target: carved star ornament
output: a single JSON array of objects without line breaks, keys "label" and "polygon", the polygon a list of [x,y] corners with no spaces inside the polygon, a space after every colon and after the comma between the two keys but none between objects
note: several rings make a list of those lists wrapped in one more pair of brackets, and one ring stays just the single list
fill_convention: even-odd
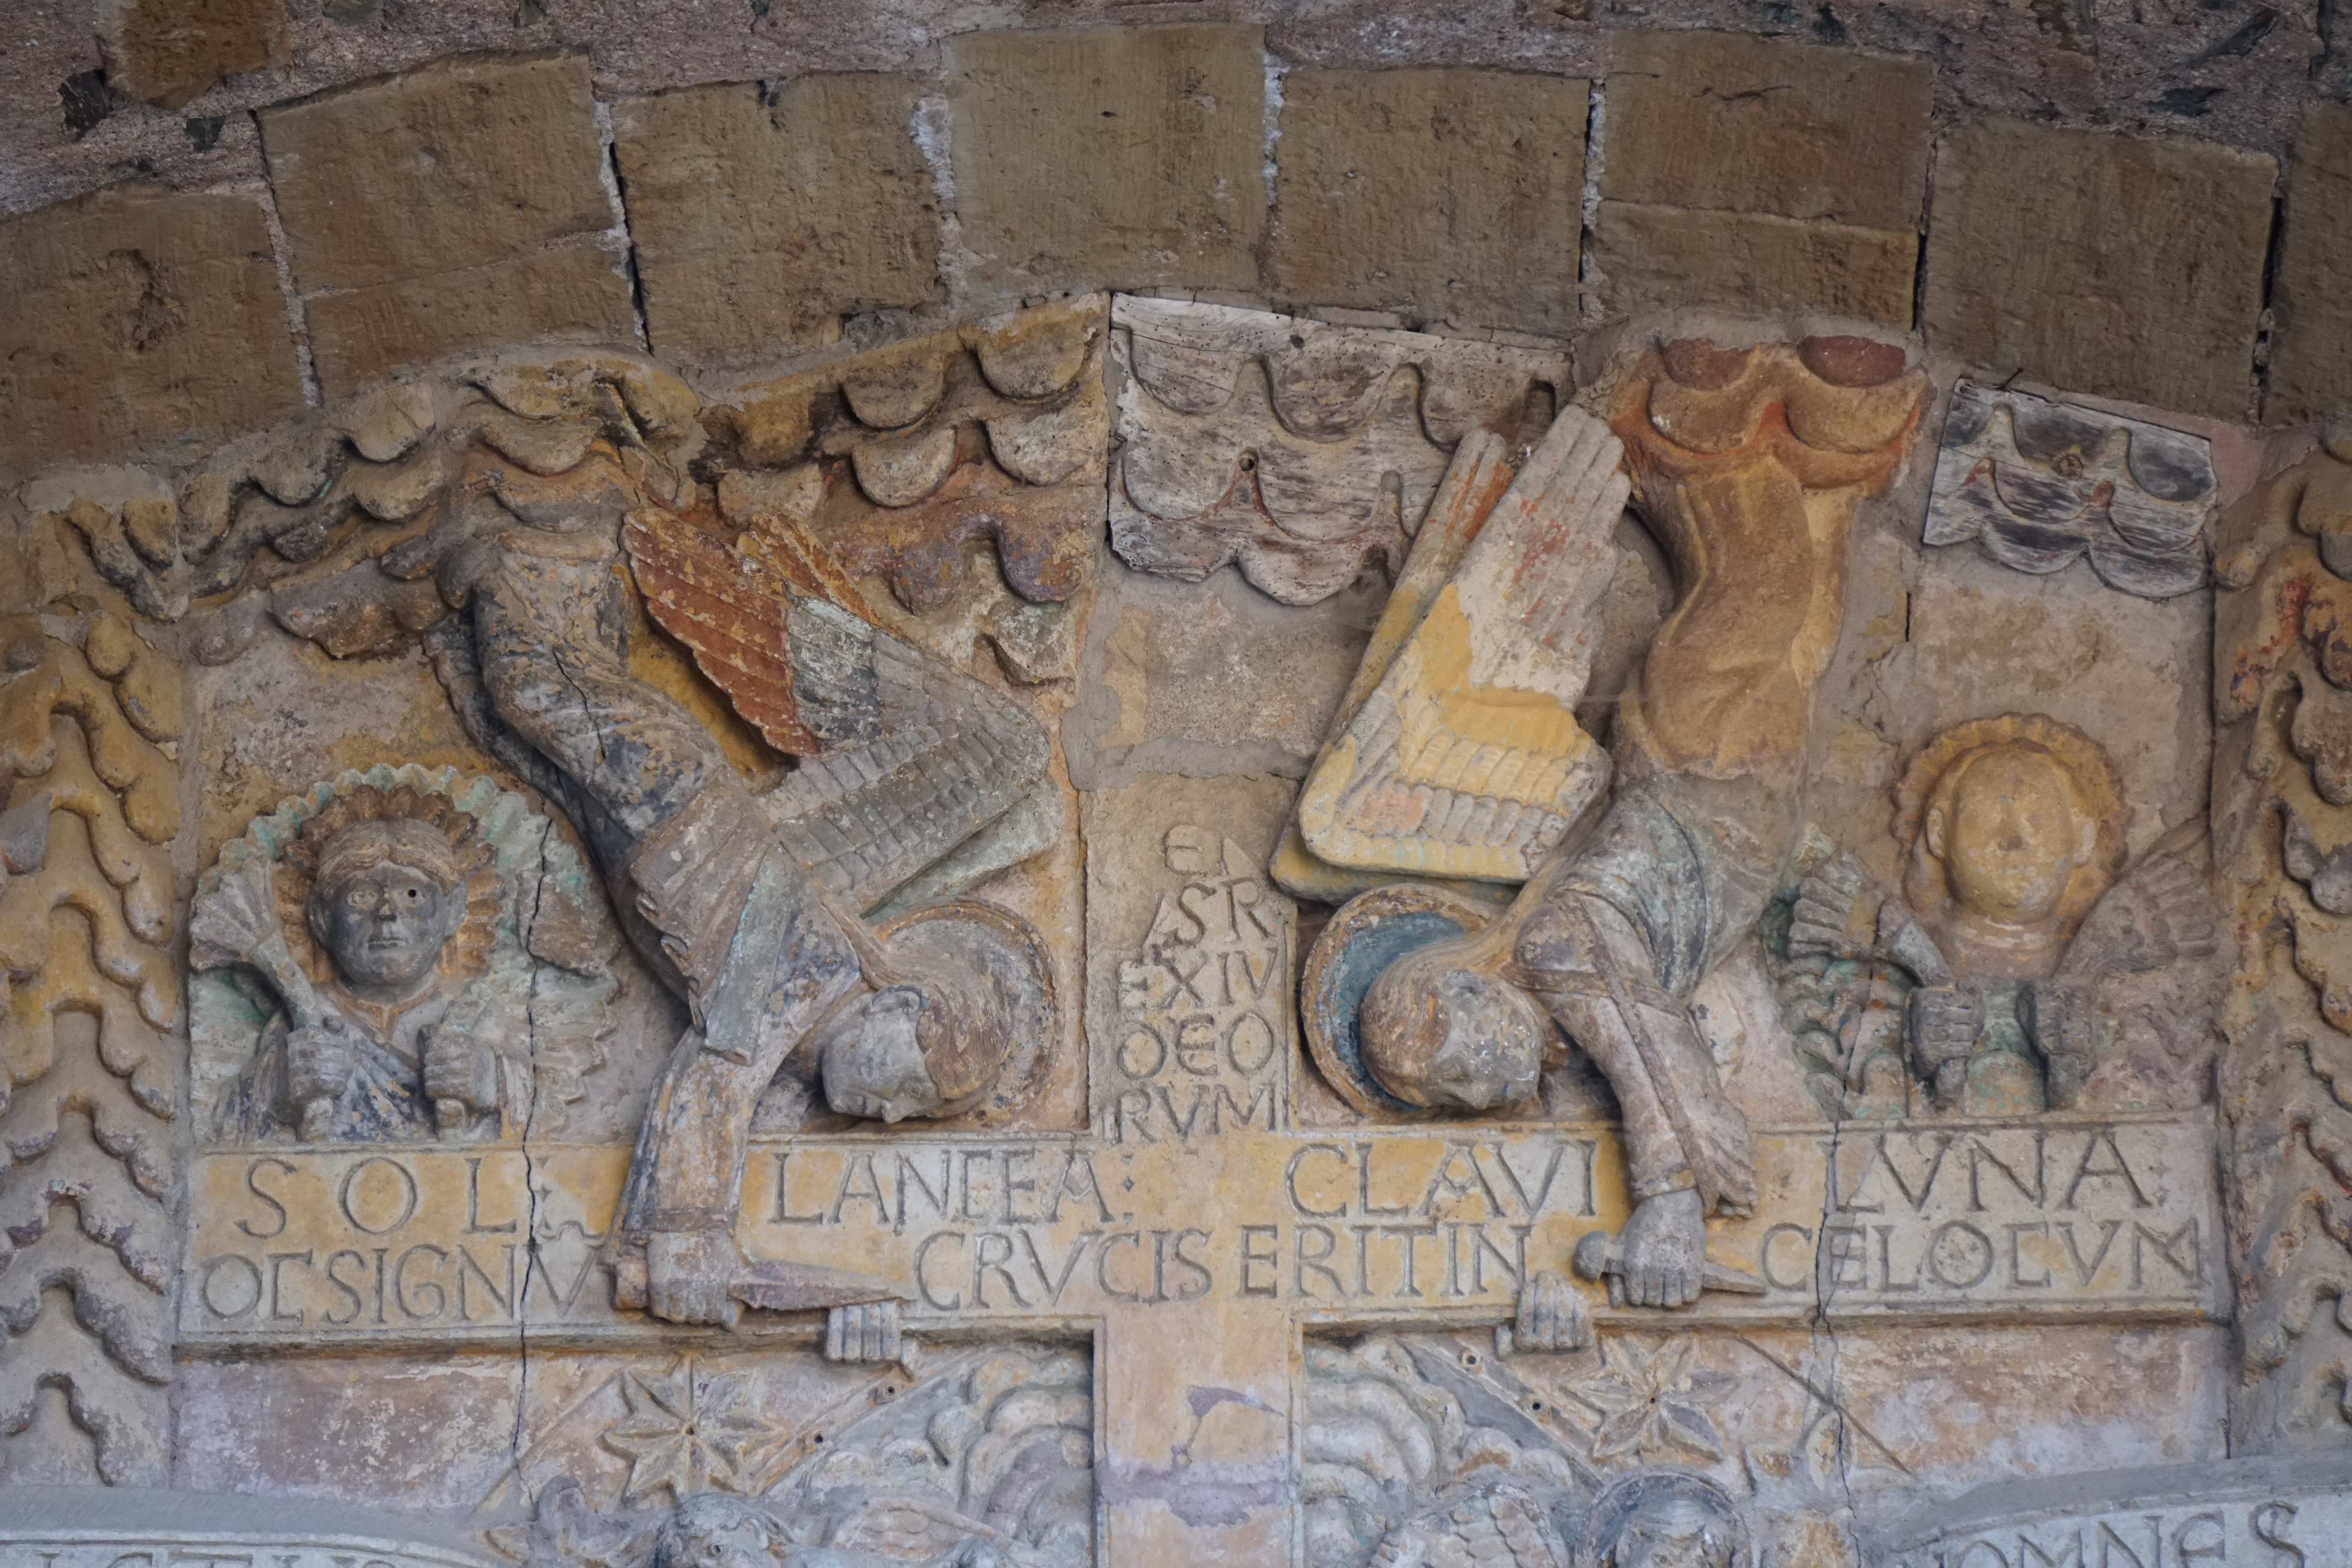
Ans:
[{"label": "carved star ornament", "polygon": [[625,1373],[621,1389],[630,1415],[602,1435],[604,1446],[630,1460],[630,1472],[624,1488],[623,1504],[633,1504],[666,1488],[674,1503],[707,1490],[740,1490],[747,1448],[767,1434],[763,1424],[738,1408],[743,1392],[740,1379],[703,1375],[690,1356],[667,1375],[651,1379],[636,1373]]}]

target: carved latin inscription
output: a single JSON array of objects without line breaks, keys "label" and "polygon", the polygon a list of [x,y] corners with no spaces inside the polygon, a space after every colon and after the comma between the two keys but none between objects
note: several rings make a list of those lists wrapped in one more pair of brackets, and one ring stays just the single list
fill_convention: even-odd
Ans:
[{"label": "carved latin inscription", "polygon": [[[1125,1145],[1047,1137],[755,1139],[747,1161],[739,1235],[748,1255],[810,1264],[853,1257],[905,1295],[909,1322],[1063,1320],[1206,1299],[1281,1302],[1292,1311],[1477,1322],[1506,1317],[1530,1270],[1561,1269],[1582,1234],[1622,1223],[1622,1160],[1606,1130],[1470,1127],[1274,1137],[1258,1123],[1169,1124],[1155,1095],[1151,1138],[1138,1115]],[[1700,1318],[1800,1324],[1814,1318],[2218,1316],[2224,1286],[2209,1121],[2183,1114],[1890,1124],[1864,1135],[1800,1128],[1759,1135],[1759,1212],[1717,1226],[1708,1255],[1765,1281],[1762,1297],[1706,1295]],[[195,1343],[432,1338],[509,1343],[517,1323],[593,1338],[625,1331],[638,1314],[615,1310],[601,1247],[626,1162],[621,1148],[552,1145],[531,1149],[256,1149],[201,1156],[182,1332]]]}]

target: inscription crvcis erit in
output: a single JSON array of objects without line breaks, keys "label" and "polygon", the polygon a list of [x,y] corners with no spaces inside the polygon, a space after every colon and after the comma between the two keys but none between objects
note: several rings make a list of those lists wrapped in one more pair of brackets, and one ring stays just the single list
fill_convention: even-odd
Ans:
[{"label": "inscription crvcis erit in", "polygon": [[559,1132],[584,1074],[599,1066],[617,981],[608,966],[616,936],[586,867],[549,820],[488,781],[414,768],[344,774],[257,821],[200,883],[191,920],[191,1032],[198,1097],[213,1096],[211,1134],[230,1143],[510,1138]]},{"label": "inscription crvcis erit in", "polygon": [[[1496,516],[1544,512],[1514,570],[1487,574],[1459,657],[1428,666],[1451,711],[1530,712],[1535,695],[1554,708],[1580,697],[1580,666],[1561,651],[1580,635],[1573,606],[1613,567],[1614,552],[1588,547],[1615,523],[1620,459],[1631,474],[1631,498],[1675,560],[1682,597],[1645,657],[1638,695],[1620,715],[1614,792],[1600,821],[1570,849],[1539,861],[1507,915],[1466,932],[1464,919],[1423,923],[1418,943],[1399,936],[1412,910],[1386,921],[1336,918],[1323,943],[1360,943],[1381,961],[1376,979],[1336,992],[1356,1007],[1367,1088],[1413,1111],[1474,1114],[1530,1103],[1543,1065],[1574,1042],[1607,1076],[1622,1109],[1628,1182],[1637,1202],[1616,1255],[1617,1278],[1637,1305],[1687,1306],[1712,1276],[1705,1265],[1707,1216],[1750,1214],[1759,1197],[1751,1131],[1726,1093],[1688,1006],[1690,992],[1759,916],[1798,837],[1800,786],[1813,691],[1840,632],[1847,537],[1861,500],[1889,484],[1914,437],[1927,383],[1900,348],[1847,337],[1736,350],[1689,339],[1620,360],[1595,395],[1610,422],[1565,410],[1497,504]],[[1501,829],[1519,814],[1491,789],[1430,824],[1442,837],[1465,821]],[[1308,846],[1344,864],[1354,849],[1301,812]],[[1372,958],[1335,951],[1321,965],[1339,973],[1372,967]],[[1308,1030],[1351,1027],[1310,1006]]]}]

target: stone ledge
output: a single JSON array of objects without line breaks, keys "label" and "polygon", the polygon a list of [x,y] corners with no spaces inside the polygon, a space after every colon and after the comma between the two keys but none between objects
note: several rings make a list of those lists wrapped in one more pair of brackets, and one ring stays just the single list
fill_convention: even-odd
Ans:
[{"label": "stone ledge", "polygon": [[340,398],[397,368],[461,351],[553,336],[627,342],[635,337],[631,290],[621,270],[623,258],[603,248],[584,246],[546,252],[460,271],[311,297],[305,305],[317,373],[326,396]]}]

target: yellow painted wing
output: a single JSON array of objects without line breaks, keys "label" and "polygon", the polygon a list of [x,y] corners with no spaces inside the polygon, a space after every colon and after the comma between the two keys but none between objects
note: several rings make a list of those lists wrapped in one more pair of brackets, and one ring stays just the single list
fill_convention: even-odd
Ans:
[{"label": "yellow painted wing", "polygon": [[1608,759],[1573,716],[1589,674],[1600,602],[1614,568],[1612,534],[1629,494],[1619,441],[1599,422],[1573,409],[1564,411],[1513,483],[1395,659],[1311,774],[1299,803],[1299,825],[1307,848],[1336,865],[1414,875],[1524,881],[1607,784]]}]

